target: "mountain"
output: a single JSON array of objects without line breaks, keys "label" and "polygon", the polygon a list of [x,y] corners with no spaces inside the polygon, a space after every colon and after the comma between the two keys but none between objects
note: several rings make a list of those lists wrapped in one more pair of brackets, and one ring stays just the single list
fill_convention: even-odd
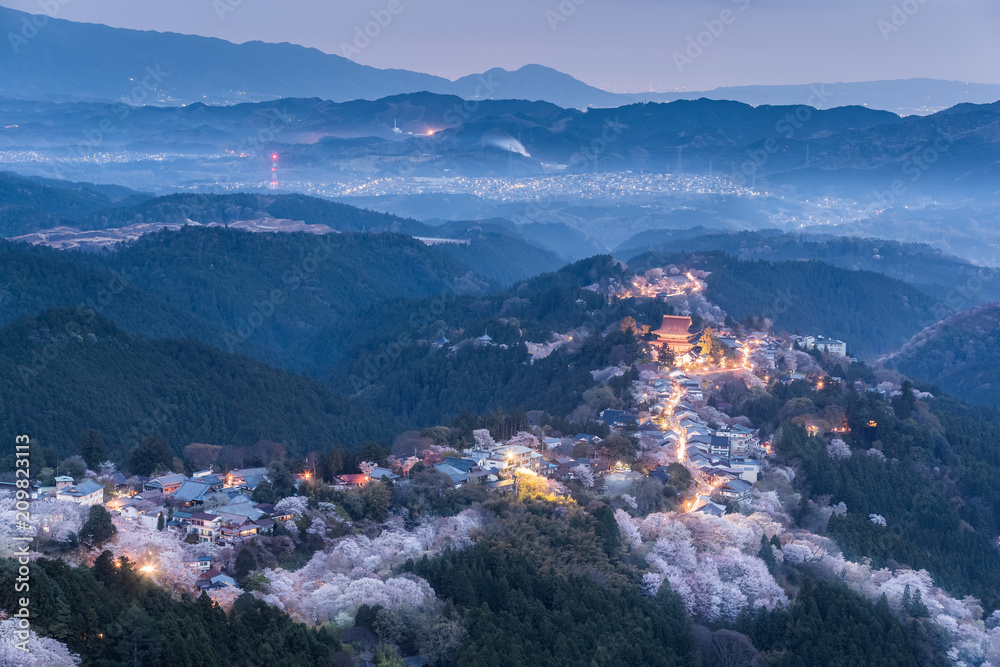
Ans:
[{"label": "mountain", "polygon": [[899,242],[876,238],[831,236],[820,234],[790,234],[772,230],[729,232],[698,227],[684,230],[651,230],[637,234],[617,247],[614,254],[625,262],[645,252],[671,252],[720,251],[745,261],[762,260],[773,262],[816,260],[845,269],[871,271],[909,283],[929,295],[941,300],[945,311],[954,310],[956,300],[961,308],[972,303],[1000,300],[1000,282],[992,269],[975,265],[925,244]]},{"label": "mountain", "polygon": [[[380,69],[361,65],[345,57],[287,43],[274,44],[255,41],[239,44],[198,36],[114,28],[99,24],[79,23],[0,7],[0,32],[6,35],[11,47],[0,52],[0,70],[6,73],[0,84],[0,96],[26,100],[125,100],[135,104],[228,104],[291,97],[317,97],[337,101],[368,99],[421,91],[455,95],[471,100],[498,99],[544,100],[567,108],[616,107],[638,102],[666,102],[687,99],[737,100],[754,105],[809,105],[824,108],[857,105],[906,115],[931,113],[963,102],[986,103],[1000,99],[1000,85],[921,79],[844,83],[725,87],[712,90],[623,94],[607,92],[543,65],[530,64],[513,71],[496,68],[454,80],[400,69]],[[45,20],[40,29],[35,22]]]},{"label": "mountain", "polygon": [[791,85],[759,85],[724,87],[706,91],[678,93],[651,94],[648,101],[666,101],[701,98],[738,100],[751,105],[792,105],[805,104],[819,108],[830,108],[844,106],[861,106],[889,111],[902,116],[934,113],[962,103],[985,104],[1000,101],[1000,84],[983,84],[922,78],[859,82],[818,83]]},{"label": "mountain", "polygon": [[957,313],[922,330],[898,350],[881,359],[880,363],[914,378],[929,382],[962,399],[975,403],[995,405],[1000,403],[1000,382],[997,378],[996,370],[1000,364],[1000,303],[991,303]]},{"label": "mountain", "polygon": [[545,101],[565,108],[616,107],[637,101],[637,95],[611,93],[584,83],[569,75],[541,65],[531,64],[512,71],[501,68],[493,68],[482,73],[461,77],[442,90],[467,99],[512,99],[534,101]]},{"label": "mountain", "polygon": [[634,272],[674,264],[682,264],[710,272],[705,296],[737,320],[753,317],[769,318],[778,330],[795,331],[801,334],[819,334],[846,341],[849,354],[865,359],[873,359],[897,347],[922,328],[935,321],[938,301],[908,284],[873,272],[847,270],[816,261],[769,262],[760,260],[741,261],[719,252],[704,252],[689,254],[648,253],[634,258],[629,266]]},{"label": "mountain", "polygon": [[237,45],[220,39],[160,32],[131,30],[51,18],[29,39],[19,39],[26,21],[31,25],[31,14],[0,7],[0,33],[13,36],[12,47],[0,53],[0,70],[7,72],[0,86],[0,96],[22,99],[73,100],[126,100],[138,104],[188,104],[196,102],[224,104],[292,97],[317,97],[337,101],[375,99],[397,94],[424,91],[460,95],[467,98],[545,99],[568,107],[615,106],[636,100],[631,96],[608,93],[544,66],[530,65],[512,72],[498,68],[452,81],[441,77],[398,69],[381,69],[361,65],[347,58],[288,43],[273,44],[255,41]]},{"label": "mountain", "polygon": [[87,183],[75,183],[53,179],[29,178],[10,172],[0,172],[0,237],[10,237],[45,228],[60,226],[78,220],[82,220],[100,210],[139,202],[149,196],[118,186],[103,186]]},{"label": "mountain", "polygon": [[152,338],[173,338],[194,337],[218,346],[224,344],[226,329],[215,322],[205,320],[170,302],[154,289],[146,289],[136,284],[131,273],[110,267],[98,261],[87,261],[75,253],[68,253],[0,240],[0,326],[10,323],[23,316],[32,316],[44,310],[56,307],[75,308],[81,313],[92,311],[114,321],[119,327],[132,334]]},{"label": "mountain", "polygon": [[0,329],[0,385],[4,399],[0,404],[0,425],[11,432],[28,432],[61,458],[75,453],[74,445],[85,430],[94,427],[103,433],[113,457],[120,460],[147,435],[161,434],[177,454],[191,442],[217,443],[246,448],[263,439],[283,443],[292,455],[301,455],[322,443],[340,443],[358,448],[364,441],[390,438],[394,430],[393,420],[332,393],[312,380],[189,340],[144,339],[128,335],[103,318],[66,309],[56,309],[20,319]]},{"label": "mountain", "polygon": [[246,354],[286,368],[301,369],[302,361],[295,355],[295,345],[314,332],[386,299],[427,297],[443,294],[480,293],[494,285],[440,250],[403,235],[355,233],[318,235],[300,233],[260,234],[234,229],[190,226],[148,234],[115,252],[95,254],[63,252],[4,242],[0,246],[0,291],[0,322],[51,307],[87,307],[122,324],[130,333],[152,337],[191,336],[232,352]]}]

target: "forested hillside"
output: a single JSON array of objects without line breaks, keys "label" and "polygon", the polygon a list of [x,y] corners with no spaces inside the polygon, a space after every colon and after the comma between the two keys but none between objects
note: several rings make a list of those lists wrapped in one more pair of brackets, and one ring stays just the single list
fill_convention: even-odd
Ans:
[{"label": "forested hillside", "polygon": [[149,197],[127,189],[114,186],[102,186],[85,183],[74,183],[28,178],[9,172],[0,172],[0,237],[16,236],[42,229],[65,225],[72,225],[87,220],[98,211],[114,207],[134,204]]},{"label": "forested hillside", "polygon": [[995,406],[1000,403],[1000,381],[997,377],[997,370],[1000,366],[1000,304],[992,303],[956,314],[921,331],[908,342],[883,360],[884,364],[914,378],[934,384],[967,401]]},{"label": "forested hillside", "polygon": [[[178,599],[138,571],[138,562],[114,560],[107,550],[97,558],[93,568],[71,567],[63,560],[40,559],[31,564],[31,630],[64,642],[70,650],[85,657],[84,665],[132,665],[172,667],[179,665],[217,665],[229,667],[265,667],[279,663],[295,667],[333,664],[334,655],[341,650],[341,643],[325,629],[310,629],[279,610],[245,593],[227,614],[203,593],[196,599],[186,593]],[[9,610],[18,608],[15,590],[18,566],[14,559],[0,559],[1,607]]]},{"label": "forested hillside", "polygon": [[1000,298],[1000,283],[993,270],[975,265],[925,244],[899,242],[876,238],[838,237],[815,234],[788,234],[773,230],[731,232],[701,228],[680,230],[650,230],[636,235],[615,249],[615,255],[626,261],[647,252],[692,252],[719,251],[743,261],[762,260],[772,262],[814,260],[845,269],[875,272],[906,282],[938,299],[950,299],[945,305],[950,309],[954,308],[953,300],[961,308],[973,305],[969,300],[988,301]]},{"label": "forested hillside", "polygon": [[777,329],[804,334],[820,334],[845,341],[850,353],[865,359],[872,359],[899,346],[923,327],[935,321],[939,302],[908,284],[876,273],[846,270],[816,261],[786,262],[742,261],[718,252],[708,252],[689,255],[644,254],[631,261],[630,268],[637,270],[681,262],[710,272],[706,297],[738,320],[751,316],[769,318]]},{"label": "forested hillside", "polygon": [[152,435],[162,435],[177,456],[192,441],[247,447],[262,439],[282,443],[292,455],[302,455],[319,443],[356,448],[368,440],[387,440],[397,431],[393,418],[336,395],[312,380],[189,340],[148,340],[124,334],[108,321],[87,312],[53,309],[33,318],[23,318],[0,329],[0,424],[7,433],[29,432],[44,446],[49,464],[76,453],[76,443],[89,427],[103,434],[113,459],[123,462],[140,442]]}]

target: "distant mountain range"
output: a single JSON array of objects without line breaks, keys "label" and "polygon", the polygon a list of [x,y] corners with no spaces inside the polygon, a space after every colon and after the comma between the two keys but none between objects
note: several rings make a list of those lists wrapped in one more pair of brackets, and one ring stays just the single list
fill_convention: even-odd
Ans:
[{"label": "distant mountain range", "polygon": [[[141,185],[209,188],[224,182],[260,183],[271,170],[271,151],[279,153],[282,178],[311,183],[330,181],[332,171],[365,178],[392,176],[484,176],[497,177],[618,172],[721,174],[745,186],[825,195],[858,197],[882,211],[906,197],[960,198],[975,195],[988,202],[994,195],[1000,155],[1000,103],[981,105],[963,104],[929,116],[906,117],[857,106],[820,110],[809,107],[752,106],[738,102],[705,100],[634,104],[613,109],[569,110],[549,103],[518,100],[485,100],[459,116],[462,98],[425,92],[341,103],[316,99],[287,99],[231,106],[190,105],[185,107],[122,109],[105,103],[53,103],[0,100],[0,150],[41,151],[51,163],[79,169],[90,161],[51,162],[98,151],[127,151],[144,166],[138,171],[126,156],[129,177],[146,175]],[[115,160],[101,174],[121,173]],[[92,141],[87,138],[110,122],[111,126]],[[157,160],[142,160],[155,152]]]},{"label": "distant mountain range", "polygon": [[719,88],[712,91],[616,94],[585,84],[571,76],[540,65],[528,65],[513,72],[498,68],[454,80],[400,69],[379,69],[362,65],[343,57],[288,43],[272,44],[255,41],[239,45],[215,38],[114,28],[49,18],[41,28],[32,25],[31,14],[0,7],[0,31],[13,48],[0,50],[0,95],[16,99],[72,100],[125,100],[137,104],[185,104],[195,102],[222,104],[292,97],[316,97],[336,101],[376,99],[397,94],[425,91],[474,99],[518,99],[547,101],[565,108],[614,107],[645,101],[661,102],[702,97],[739,100],[754,105],[808,105],[820,108],[855,105],[888,110],[902,115],[928,113],[963,103],[985,103],[1000,100],[1000,86],[924,79],[869,82]]}]

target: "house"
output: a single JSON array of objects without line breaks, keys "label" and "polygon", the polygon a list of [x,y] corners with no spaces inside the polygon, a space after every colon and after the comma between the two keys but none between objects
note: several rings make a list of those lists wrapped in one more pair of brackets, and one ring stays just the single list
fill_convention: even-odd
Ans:
[{"label": "house", "polygon": [[171,496],[171,500],[179,502],[189,507],[195,504],[201,504],[211,497],[213,490],[211,485],[200,481],[185,480],[181,484]]},{"label": "house", "polygon": [[734,499],[738,503],[742,505],[750,501],[751,497],[751,493],[753,485],[751,483],[741,479],[734,479],[718,487],[718,491],[721,496],[728,499]]},{"label": "house", "polygon": [[218,539],[219,544],[233,544],[255,536],[264,531],[269,531],[275,523],[269,519],[260,519],[256,521],[244,516],[236,515],[227,516],[223,514],[222,519],[221,533]]},{"label": "house", "polygon": [[187,478],[182,474],[172,474],[151,479],[144,484],[144,490],[156,490],[166,495],[175,492]]},{"label": "house", "polygon": [[800,339],[801,344],[808,350],[817,349],[824,353],[842,357],[847,357],[846,343],[842,341],[834,339],[830,339],[823,336],[806,336]]},{"label": "house", "polygon": [[726,514],[726,506],[713,502],[704,496],[700,496],[695,503],[694,508],[690,511],[694,512],[698,512],[720,517]]},{"label": "house", "polygon": [[369,476],[373,479],[394,480],[399,479],[399,475],[395,474],[391,469],[382,467],[375,467]]},{"label": "house", "polygon": [[606,409],[599,415],[606,425],[614,429],[622,429],[633,428],[636,424],[636,420],[635,416],[621,410]]},{"label": "house", "polygon": [[230,576],[223,574],[218,568],[211,568],[203,573],[196,583],[199,588],[203,590],[207,590],[223,588],[227,587],[238,588],[236,582]]},{"label": "house", "polygon": [[729,467],[738,473],[741,479],[754,484],[758,479],[760,471],[760,462],[753,459],[748,459],[741,457],[732,457],[729,461]]},{"label": "house", "polygon": [[517,445],[504,445],[485,450],[470,449],[468,454],[482,469],[494,468],[503,476],[510,476],[517,468],[525,468],[537,473],[542,474],[544,458],[541,454],[531,448]]},{"label": "house", "polygon": [[291,520],[294,515],[286,510],[281,512],[276,511],[274,504],[266,503],[252,505],[253,507],[261,511],[265,515],[269,517],[276,522],[283,522]]},{"label": "house", "polygon": [[227,473],[224,478],[226,487],[240,487],[252,490],[261,482],[267,480],[268,468],[258,467],[259,468],[239,469],[234,469]]},{"label": "house", "polygon": [[716,435],[711,435],[709,444],[710,446],[709,453],[713,456],[729,457],[731,453],[731,447],[729,438]]},{"label": "house", "polygon": [[367,475],[361,474],[346,474],[335,477],[334,486],[344,487],[348,488],[364,486],[370,479]]},{"label": "house", "polygon": [[644,433],[661,433],[663,428],[652,419],[644,419],[639,423],[638,430]]},{"label": "house", "polygon": [[[197,533],[201,541],[216,543],[221,535],[222,525],[222,517],[204,512],[197,512],[190,515],[188,522],[188,532],[192,532]],[[177,513],[175,513],[174,520],[177,520]]]},{"label": "house", "polygon": [[77,503],[82,506],[92,506],[104,503],[104,486],[91,479],[89,479],[78,485],[70,486],[65,485],[61,488],[57,487],[57,499],[59,500]]},{"label": "house", "polygon": [[201,572],[206,572],[212,568],[212,559],[208,556],[200,556],[198,557],[187,557],[182,560],[185,567]]},{"label": "house", "polygon": [[649,477],[657,480],[665,484],[670,483],[670,474],[667,469],[667,466],[659,466],[650,471]]},{"label": "house", "polygon": [[62,489],[66,487],[71,486],[75,483],[73,477],[64,476],[60,476],[55,478],[57,492]]},{"label": "house", "polygon": [[106,478],[109,482],[113,483],[116,493],[121,493],[127,491],[129,486],[126,477],[119,471],[111,472],[107,469],[102,468],[99,478]]},{"label": "house", "polygon": [[578,433],[573,440],[574,444],[596,444],[601,442],[602,440],[599,436],[581,433]]}]

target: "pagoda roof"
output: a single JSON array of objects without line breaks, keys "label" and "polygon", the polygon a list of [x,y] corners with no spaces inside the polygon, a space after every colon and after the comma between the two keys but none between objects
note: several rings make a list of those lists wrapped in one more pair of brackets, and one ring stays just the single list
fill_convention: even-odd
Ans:
[{"label": "pagoda roof", "polygon": [[652,332],[658,336],[687,337],[691,335],[689,330],[692,325],[692,319],[689,317],[664,315],[660,328]]}]

